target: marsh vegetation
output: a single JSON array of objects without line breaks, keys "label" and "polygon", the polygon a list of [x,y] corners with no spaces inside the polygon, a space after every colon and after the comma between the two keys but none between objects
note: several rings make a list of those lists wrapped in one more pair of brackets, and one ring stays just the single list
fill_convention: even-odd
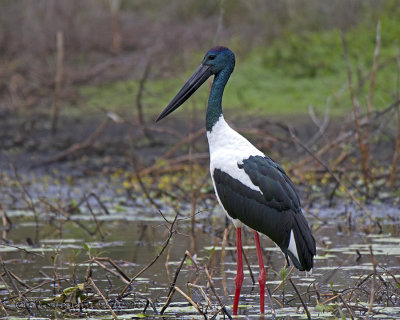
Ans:
[{"label": "marsh vegetation", "polygon": [[[238,56],[236,69],[224,97],[225,114],[235,128],[282,165],[298,187],[306,215],[317,242],[317,255],[313,273],[309,276],[285,266],[285,259],[269,239],[262,239],[268,287],[273,299],[266,304],[267,319],[274,313],[277,319],[322,319],[351,318],[398,319],[400,315],[400,186],[399,181],[400,123],[400,100],[399,7],[396,1],[311,1],[238,1],[182,2],[114,1],[5,1],[0,4],[0,171],[0,211],[2,216],[0,252],[0,312],[3,317],[24,318],[28,317],[157,318],[219,319],[230,318],[236,264],[234,231],[217,205],[208,171],[208,152],[203,121],[207,90],[200,91],[177,116],[157,125],[153,121],[201,58],[202,53],[217,42],[229,46]],[[244,235],[247,267],[240,309],[241,318],[258,318],[257,261],[248,229]]]}]

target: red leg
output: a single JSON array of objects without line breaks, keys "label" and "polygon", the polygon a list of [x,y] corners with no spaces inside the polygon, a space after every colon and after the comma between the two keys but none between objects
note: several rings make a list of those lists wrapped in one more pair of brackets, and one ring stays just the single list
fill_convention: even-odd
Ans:
[{"label": "red leg", "polygon": [[258,231],[254,231],[254,236],[256,245],[258,261],[260,270],[258,280],[260,288],[260,311],[263,315],[264,312],[265,298],[265,291],[266,273],[263,261],[260,242],[259,237]]},{"label": "red leg", "polygon": [[235,279],[235,286],[236,286],[234,299],[233,310],[233,315],[237,315],[240,293],[244,276],[243,271],[242,249],[241,232],[241,228],[236,228],[236,234],[237,254],[237,273]]}]

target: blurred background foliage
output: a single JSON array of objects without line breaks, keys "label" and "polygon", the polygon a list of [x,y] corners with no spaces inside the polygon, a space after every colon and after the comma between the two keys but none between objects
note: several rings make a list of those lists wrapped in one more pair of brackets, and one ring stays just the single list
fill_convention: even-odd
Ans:
[{"label": "blurred background foliage", "polygon": [[[142,100],[146,113],[153,116],[162,109],[182,83],[200,62],[205,51],[216,44],[228,46],[237,54],[237,66],[233,79],[228,86],[224,102],[225,107],[245,109],[249,112],[271,114],[305,114],[310,104],[323,112],[327,97],[332,97],[333,114],[341,115],[352,108],[346,87],[347,79],[341,36],[342,31],[346,37],[349,58],[357,84],[357,97],[363,102],[368,90],[368,78],[372,65],[377,25],[380,20],[382,42],[374,101],[374,108],[383,108],[392,102],[398,92],[398,74],[396,63],[396,45],[400,32],[400,7],[397,0],[294,0],[270,1],[257,0],[159,1],[137,0],[68,0],[3,0],[0,4],[0,108],[20,112],[51,108],[56,65],[56,33],[60,31],[64,34],[65,57],[62,96],[63,114],[70,114],[108,109],[124,111],[131,109],[146,66],[150,67]],[[202,108],[207,94],[204,89],[193,101]],[[113,48],[112,40],[117,35],[119,43],[117,49]]]}]

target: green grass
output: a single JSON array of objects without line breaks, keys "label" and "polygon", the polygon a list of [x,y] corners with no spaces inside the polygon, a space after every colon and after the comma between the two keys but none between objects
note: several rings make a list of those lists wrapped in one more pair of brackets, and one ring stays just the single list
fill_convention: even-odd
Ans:
[{"label": "green grass", "polygon": [[[330,114],[339,116],[351,112],[352,108],[348,89],[346,65],[343,56],[343,49],[339,30],[331,30],[320,32],[289,33],[268,46],[260,46],[238,57],[235,70],[226,88],[223,102],[224,108],[247,113],[265,116],[271,115],[275,116],[302,115],[307,114],[309,105],[313,106],[317,112],[324,113],[327,100],[330,96]],[[386,64],[377,72],[373,104],[375,109],[385,108],[393,102],[397,91],[398,73],[395,57],[396,53],[394,41],[399,40],[400,24],[390,15],[381,16],[382,29],[382,43],[379,61]],[[348,53],[353,73],[353,84],[357,89],[356,93],[361,105],[365,106],[369,88],[369,73],[371,69],[375,45],[376,29],[372,23],[361,22],[358,26],[346,33]],[[85,108],[113,110],[122,110],[129,113],[135,113],[135,98],[138,88],[138,80],[124,81],[94,86],[86,86],[81,89]],[[195,53],[191,70],[187,70],[186,74],[178,77],[148,81],[143,96],[143,103],[146,114],[153,116],[161,111],[177,92],[183,83],[199,64],[203,53]],[[207,99],[208,88],[204,85],[185,105],[191,105],[204,110]],[[367,79],[362,86],[358,87],[359,74]],[[232,43],[233,49],[238,44]]]}]

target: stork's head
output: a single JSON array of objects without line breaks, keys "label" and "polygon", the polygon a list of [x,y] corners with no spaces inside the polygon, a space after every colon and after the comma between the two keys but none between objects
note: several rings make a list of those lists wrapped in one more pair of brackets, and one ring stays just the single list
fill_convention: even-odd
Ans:
[{"label": "stork's head", "polygon": [[224,69],[228,69],[231,73],[235,64],[235,56],[233,52],[229,49],[225,47],[221,46],[217,46],[210,49],[206,54],[202,62],[202,65],[208,66],[211,68],[212,74],[216,74]]},{"label": "stork's head", "polygon": [[232,51],[225,47],[218,46],[210,49],[206,54],[201,64],[190,78],[177,94],[158,117],[156,121],[158,121],[170,114],[185,102],[211,75],[217,75],[221,72],[228,72],[229,74],[233,71],[235,64],[235,56]]}]

